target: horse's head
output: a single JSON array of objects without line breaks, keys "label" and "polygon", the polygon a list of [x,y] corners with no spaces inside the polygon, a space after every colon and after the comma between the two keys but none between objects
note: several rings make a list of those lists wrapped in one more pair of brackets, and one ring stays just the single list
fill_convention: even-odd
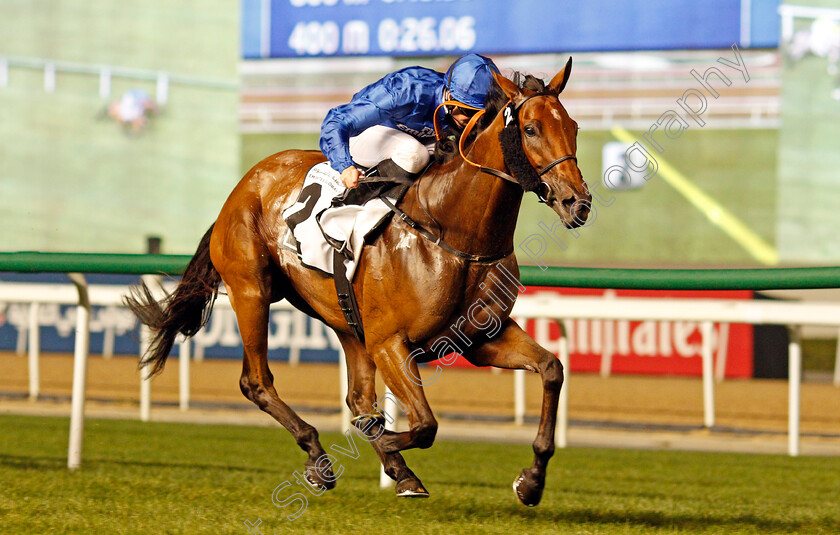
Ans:
[{"label": "horse's head", "polygon": [[497,120],[502,121],[504,125],[500,137],[506,166],[525,191],[533,191],[558,214],[568,229],[584,225],[590,211],[591,195],[577,164],[576,155],[578,126],[558,99],[570,76],[572,62],[570,58],[565,67],[546,85],[531,77],[531,88],[527,82],[522,86],[500,75],[495,76],[496,82],[508,101]]}]

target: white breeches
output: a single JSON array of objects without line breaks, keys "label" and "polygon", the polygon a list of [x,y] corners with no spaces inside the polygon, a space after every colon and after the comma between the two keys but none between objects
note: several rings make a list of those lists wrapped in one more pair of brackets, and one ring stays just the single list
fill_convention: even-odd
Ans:
[{"label": "white breeches", "polygon": [[434,142],[425,145],[406,132],[384,126],[376,125],[349,139],[349,151],[354,162],[362,166],[371,167],[389,158],[402,168],[411,173],[417,173],[425,167],[434,151]]}]

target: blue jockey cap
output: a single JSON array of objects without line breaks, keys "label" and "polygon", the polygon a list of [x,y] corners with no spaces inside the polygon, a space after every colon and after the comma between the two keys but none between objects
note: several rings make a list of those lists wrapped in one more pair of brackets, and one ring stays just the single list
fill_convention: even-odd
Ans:
[{"label": "blue jockey cap", "polygon": [[463,56],[451,65],[445,75],[445,83],[453,99],[473,108],[484,109],[486,97],[493,82],[493,73],[499,73],[498,69],[490,59],[477,54],[468,54]]}]

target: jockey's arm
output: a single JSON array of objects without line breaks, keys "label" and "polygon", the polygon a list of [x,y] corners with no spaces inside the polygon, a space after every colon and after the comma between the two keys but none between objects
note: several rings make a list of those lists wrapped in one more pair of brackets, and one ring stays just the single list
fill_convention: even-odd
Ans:
[{"label": "jockey's arm", "polygon": [[382,110],[372,102],[364,100],[348,103],[334,108],[329,111],[321,127],[320,148],[335,170],[340,172],[353,164],[349,149],[349,139],[365,130],[382,122],[383,116]]},{"label": "jockey's arm", "polygon": [[349,151],[349,142],[350,138],[359,134],[370,127],[382,124],[391,116],[396,107],[393,94],[384,87],[376,87],[363,98],[354,99],[350,103],[335,107],[329,111],[321,127],[320,148],[330,162],[332,168],[342,173],[342,180],[348,188],[357,186],[360,173],[356,168]]}]

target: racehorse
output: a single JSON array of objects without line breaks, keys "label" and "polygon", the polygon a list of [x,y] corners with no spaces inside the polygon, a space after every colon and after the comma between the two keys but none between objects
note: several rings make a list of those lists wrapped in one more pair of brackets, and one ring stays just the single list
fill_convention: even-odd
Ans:
[{"label": "racehorse", "polygon": [[[400,455],[401,450],[431,447],[438,425],[424,394],[417,363],[436,359],[431,347],[437,339],[460,340],[460,353],[473,365],[536,371],[541,375],[543,392],[540,422],[533,448],[535,461],[514,480],[514,492],[523,505],[538,505],[544,489],[547,463],[554,452],[554,431],[563,370],[557,358],[527,335],[509,316],[516,296],[494,272],[502,268],[518,279],[519,271],[512,240],[524,191],[535,191],[569,229],[585,223],[592,199],[575,158],[577,127],[558,98],[571,73],[571,60],[549,83],[516,72],[512,80],[496,74],[484,114],[475,114],[460,139],[459,151],[439,160],[409,187],[383,231],[364,247],[353,282],[363,323],[363,343],[353,333],[337,303],[337,294],[332,278],[303,266],[295,252],[278,245],[287,228],[281,212],[296,201],[308,168],[326,159],[319,151],[288,150],[266,158],[251,169],[232,191],[213,226],[206,232],[175,291],[158,303],[145,285],[135,288],[126,302],[153,334],[152,343],[140,366],[152,366],[152,374],[162,370],[177,333],[192,337],[208,319],[219,285],[223,281],[238,322],[245,351],[240,386],[242,394],[283,425],[307,454],[305,479],[316,488],[334,488],[336,479],[329,464],[317,461],[326,453],[315,430],[279,398],[267,360],[269,304],[283,299],[334,329],[343,348],[348,368],[348,405],[355,416],[354,424],[370,438],[388,476],[395,480],[397,496],[428,497],[428,492]],[[376,405],[375,376],[377,370],[406,411],[410,430],[403,432],[386,431]],[[501,323],[489,332],[476,326],[479,317],[497,317]]]}]

